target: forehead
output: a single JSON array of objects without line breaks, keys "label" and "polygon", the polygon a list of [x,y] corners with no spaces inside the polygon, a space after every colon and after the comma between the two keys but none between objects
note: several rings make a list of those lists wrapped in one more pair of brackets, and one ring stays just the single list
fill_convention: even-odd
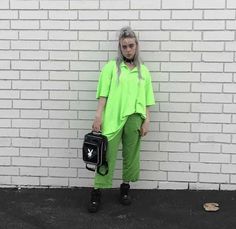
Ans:
[{"label": "forehead", "polygon": [[120,40],[121,44],[125,45],[128,44],[126,45],[131,44],[135,43],[135,38],[123,38],[122,40],[121,38],[121,42]]}]

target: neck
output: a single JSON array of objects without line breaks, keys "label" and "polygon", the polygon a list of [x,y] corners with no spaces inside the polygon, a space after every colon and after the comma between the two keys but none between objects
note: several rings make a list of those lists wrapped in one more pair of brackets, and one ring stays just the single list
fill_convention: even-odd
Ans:
[{"label": "neck", "polygon": [[135,58],[129,59],[125,57],[123,57],[123,59],[125,63],[134,64],[134,59]]}]

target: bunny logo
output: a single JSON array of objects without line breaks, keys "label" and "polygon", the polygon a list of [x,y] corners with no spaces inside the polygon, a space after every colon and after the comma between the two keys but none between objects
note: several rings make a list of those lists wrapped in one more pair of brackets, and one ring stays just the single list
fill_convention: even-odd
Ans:
[{"label": "bunny logo", "polygon": [[91,158],[92,157],[93,149],[90,150],[88,147],[88,158]]}]

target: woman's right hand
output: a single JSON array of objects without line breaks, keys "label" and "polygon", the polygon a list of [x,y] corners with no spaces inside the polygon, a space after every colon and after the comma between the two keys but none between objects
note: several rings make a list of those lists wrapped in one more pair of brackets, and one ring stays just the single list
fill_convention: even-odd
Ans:
[{"label": "woman's right hand", "polygon": [[102,131],[101,130],[102,118],[100,117],[95,117],[92,127],[92,130],[96,132]]}]

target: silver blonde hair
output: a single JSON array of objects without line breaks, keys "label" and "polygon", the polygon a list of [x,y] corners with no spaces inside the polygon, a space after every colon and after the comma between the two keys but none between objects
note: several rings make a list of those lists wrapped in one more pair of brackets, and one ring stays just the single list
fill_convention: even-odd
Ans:
[{"label": "silver blonde hair", "polygon": [[133,38],[135,39],[136,47],[136,52],[134,56],[134,60],[133,62],[137,68],[138,70],[138,76],[140,80],[142,78],[141,73],[141,64],[142,62],[139,55],[139,42],[135,33],[128,25],[127,27],[125,27],[121,28],[118,41],[118,52],[116,60],[117,72],[118,78],[118,80],[121,72],[120,64],[124,61],[124,57],[121,50],[121,45],[120,43],[122,39],[127,38]]}]

